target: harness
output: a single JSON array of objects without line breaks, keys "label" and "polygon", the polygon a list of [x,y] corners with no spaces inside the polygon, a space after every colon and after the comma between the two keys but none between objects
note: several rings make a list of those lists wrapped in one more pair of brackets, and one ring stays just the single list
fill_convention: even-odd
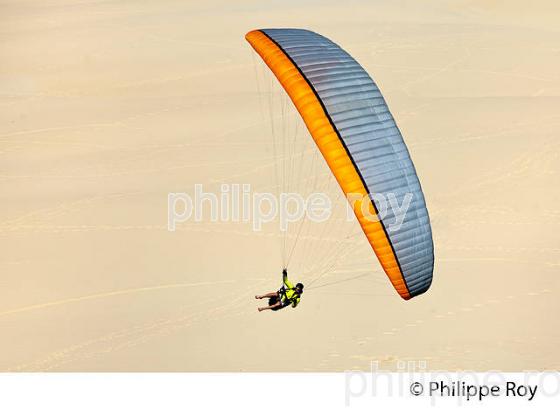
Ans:
[{"label": "harness", "polygon": [[[293,288],[287,289],[284,284],[279,290],[278,292],[280,296],[280,300],[283,302],[288,302],[292,303],[298,299],[299,295],[294,289],[296,288]],[[294,293],[292,297],[288,297],[286,293],[287,290],[294,290]]]}]

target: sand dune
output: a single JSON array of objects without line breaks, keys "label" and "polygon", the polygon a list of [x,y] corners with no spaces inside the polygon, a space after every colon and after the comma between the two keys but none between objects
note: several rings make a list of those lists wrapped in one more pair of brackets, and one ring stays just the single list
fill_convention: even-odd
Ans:
[{"label": "sand dune", "polygon": [[[394,371],[399,360],[426,361],[429,370],[547,370],[560,368],[560,331],[553,318],[560,308],[560,248],[559,223],[560,39],[558,2],[429,1],[425,2],[273,2],[270,6],[254,1],[70,2],[3,1],[0,56],[0,173],[2,217],[0,221],[0,325],[2,329],[0,371],[335,371],[370,368],[372,359]],[[406,140],[422,183],[433,226],[436,256],[433,288],[427,294],[406,303],[396,296],[356,224],[346,222],[344,201],[294,112],[243,39],[245,32],[259,27],[305,27],[324,34],[344,47],[370,72],[383,91]],[[257,314],[253,295],[278,288],[281,241],[294,242],[296,234],[285,239],[274,225],[255,233],[247,223],[186,223],[173,232],[167,231],[167,193],[191,191],[194,184],[202,183],[206,189],[218,189],[221,183],[247,183],[261,190],[280,190],[273,174],[276,166],[295,157],[273,155],[270,120],[278,124],[284,121],[296,135],[304,170],[296,188],[306,192],[317,187],[335,197],[335,222],[325,226],[304,226],[293,255],[292,275],[310,286],[297,310]],[[266,113],[271,97],[276,110]]]}]

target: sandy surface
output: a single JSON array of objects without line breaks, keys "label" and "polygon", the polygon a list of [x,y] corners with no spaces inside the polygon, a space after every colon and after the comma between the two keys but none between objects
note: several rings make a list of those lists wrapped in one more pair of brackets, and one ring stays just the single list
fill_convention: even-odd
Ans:
[{"label": "sandy surface", "polygon": [[[512,370],[560,368],[560,329],[557,318],[560,307],[559,163],[560,101],[560,8],[555,1],[540,2],[432,1],[367,2],[283,1],[264,7],[261,1],[158,2],[92,1],[0,1],[0,249],[0,370],[111,371],[334,371],[369,368],[372,359],[395,371],[399,360],[425,360],[429,369]],[[257,313],[253,294],[278,288],[282,237],[274,225],[256,234],[247,223],[183,223],[175,233],[167,230],[167,193],[191,191],[194,183],[203,183],[206,190],[217,190],[220,183],[248,183],[261,190],[273,190],[270,117],[262,114],[263,102],[255,81],[267,76],[242,36],[251,28],[306,27],[332,38],[358,59],[379,84],[406,139],[423,186],[432,221],[436,251],[435,281],[428,294],[405,303],[395,294],[354,223],[335,222],[319,231],[307,231],[293,260],[293,277],[310,285],[298,310]],[[320,163],[312,165],[330,192],[336,193]],[[310,139],[300,127],[298,137],[303,147]],[[297,122],[289,105],[285,121]],[[338,256],[326,270],[329,254]]]}]

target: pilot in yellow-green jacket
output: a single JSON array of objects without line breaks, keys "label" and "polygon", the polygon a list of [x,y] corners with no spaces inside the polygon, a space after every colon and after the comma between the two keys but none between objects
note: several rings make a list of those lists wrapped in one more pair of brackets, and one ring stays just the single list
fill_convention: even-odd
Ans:
[{"label": "pilot in yellow-green jacket", "polygon": [[269,298],[269,305],[265,307],[259,307],[257,311],[269,310],[278,310],[291,305],[294,309],[300,302],[304,286],[302,283],[298,283],[294,286],[288,278],[287,270],[283,268],[283,286],[277,291],[254,297],[257,299]]}]

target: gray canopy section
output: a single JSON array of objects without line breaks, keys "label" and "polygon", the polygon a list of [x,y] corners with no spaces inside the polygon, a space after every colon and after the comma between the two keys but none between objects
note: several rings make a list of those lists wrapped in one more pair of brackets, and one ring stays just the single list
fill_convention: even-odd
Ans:
[{"label": "gray canopy section", "polygon": [[[391,244],[411,297],[425,292],[431,285],[434,261],[432,234],[424,196],[413,164],[402,136],[377,85],[363,68],[346,52],[330,40],[314,32],[298,29],[266,29],[260,30],[284,51],[308,82],[321,102],[343,144],[349,153],[367,191],[374,195],[372,199],[382,217],[381,222]],[[374,194],[380,194],[389,201],[385,204]]]}]

